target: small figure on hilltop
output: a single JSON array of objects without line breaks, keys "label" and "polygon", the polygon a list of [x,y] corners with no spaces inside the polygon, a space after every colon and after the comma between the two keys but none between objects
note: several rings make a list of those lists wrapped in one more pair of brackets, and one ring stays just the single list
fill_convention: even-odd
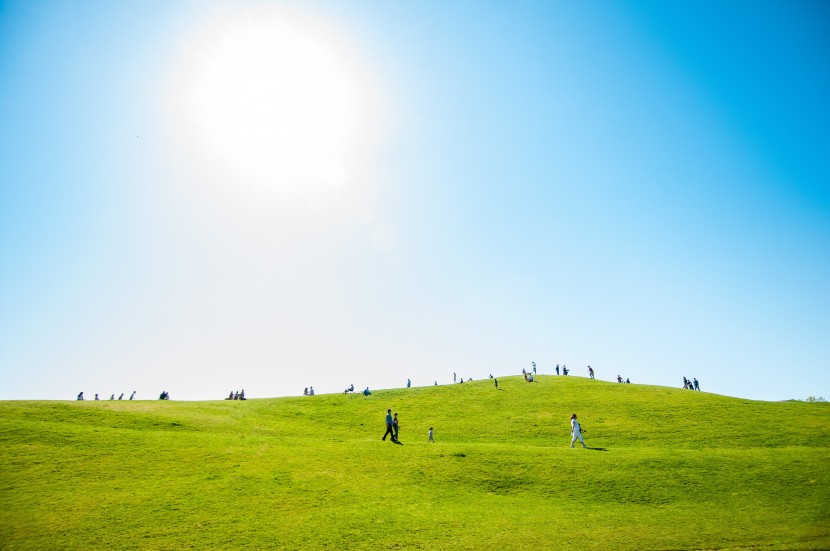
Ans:
[{"label": "small figure on hilltop", "polygon": [[456,374],[454,371],[453,376],[453,382],[456,383],[457,381]]},{"label": "small figure on hilltop", "polygon": [[498,389],[498,382],[497,378],[494,378],[494,380],[495,388]]},{"label": "small figure on hilltop", "polygon": [[408,379],[407,382],[407,388],[410,388],[411,386],[411,379]]},{"label": "small figure on hilltop", "polygon": [[371,393],[368,386],[364,389],[363,394],[364,396],[368,396],[372,394]]},{"label": "small figure on hilltop", "polygon": [[115,398],[114,394],[112,394],[110,400],[114,400]]},{"label": "small figure on hilltop", "polygon": [[240,392],[239,396],[239,400],[246,400],[245,393],[244,389]]},{"label": "small figure on hilltop", "polygon": [[314,396],[315,394],[315,390],[314,392],[313,386],[311,387],[309,387],[309,396]]},{"label": "small figure on hilltop", "polygon": [[75,398],[79,401],[83,401],[84,399],[84,394],[85,393],[81,392],[77,395],[77,398]]},{"label": "small figure on hilltop", "polygon": [[386,431],[382,438],[383,441],[385,441],[387,436],[391,436],[394,442],[394,432],[392,412],[391,409],[388,409],[385,421],[386,423]]},{"label": "small figure on hilltop", "polygon": [[628,378],[626,378],[625,382],[626,384],[630,384],[630,379]]},{"label": "small figure on hilltop", "polygon": [[96,393],[94,399],[96,401],[100,400],[99,399],[99,397],[98,393]]},{"label": "small figure on hilltop", "polygon": [[536,374],[536,366],[535,362],[532,362],[532,370],[533,374]]},{"label": "small figure on hilltop", "polygon": [[569,372],[569,371],[565,365],[563,365],[562,371],[564,376],[567,376]]},{"label": "small figure on hilltop", "polygon": [[555,370],[557,376],[560,375],[560,371],[559,364],[557,364]]},{"label": "small figure on hilltop", "polygon": [[589,376],[592,380],[593,379],[595,378],[594,373],[594,371],[590,365],[588,367]]},{"label": "small figure on hilltop", "polygon": [[428,443],[432,442],[433,443],[435,442],[433,436],[433,429],[434,428],[430,427],[428,433]]},{"label": "small figure on hilltop", "polygon": [[121,393],[118,398],[118,400],[122,400],[124,396],[124,393]]},{"label": "small figure on hilltop", "polygon": [[528,376],[528,382],[535,382],[534,375],[535,374],[531,373]]},{"label": "small figure on hilltop", "polygon": [[572,437],[571,448],[574,448],[574,444],[577,439],[582,443],[582,448],[587,448],[584,442],[582,434],[582,429],[579,422],[577,420],[577,415],[574,413],[571,417],[571,433]]},{"label": "small figure on hilltop", "polygon": [[[308,396],[308,388],[307,386],[304,390],[303,394],[304,396]],[[228,399],[232,399],[232,392],[231,394],[231,398]]]},{"label": "small figure on hilltop", "polygon": [[164,391],[160,394],[159,399],[160,400],[169,400],[169,393],[166,391]]},{"label": "small figure on hilltop", "polygon": [[135,396],[136,392],[137,391],[133,391],[131,395],[130,396],[129,400],[133,400]]},{"label": "small figure on hilltop", "polygon": [[355,385],[351,384],[352,385],[344,390],[344,394],[350,393],[354,392],[354,386]]},{"label": "small figure on hilltop", "polygon": [[694,390],[700,391],[698,380],[695,377],[693,380]]},{"label": "small figure on hilltop", "polygon": [[623,381],[622,377],[618,374],[617,381],[618,383],[622,383]]}]

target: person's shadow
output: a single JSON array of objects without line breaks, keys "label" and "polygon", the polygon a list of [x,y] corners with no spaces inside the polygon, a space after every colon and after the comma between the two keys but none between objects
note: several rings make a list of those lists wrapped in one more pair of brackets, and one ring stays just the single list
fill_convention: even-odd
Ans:
[{"label": "person's shadow", "polygon": [[590,447],[590,446],[586,449],[597,451],[602,451],[604,452],[609,451],[605,448],[597,447]]}]

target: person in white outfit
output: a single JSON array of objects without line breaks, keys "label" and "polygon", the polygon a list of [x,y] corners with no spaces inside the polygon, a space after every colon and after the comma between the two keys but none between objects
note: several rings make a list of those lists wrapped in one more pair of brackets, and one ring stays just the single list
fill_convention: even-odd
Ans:
[{"label": "person in white outfit", "polygon": [[571,433],[572,437],[571,448],[574,448],[574,444],[577,439],[582,443],[583,449],[588,447],[585,445],[581,430],[581,427],[577,419],[577,415],[574,413],[571,417]]}]

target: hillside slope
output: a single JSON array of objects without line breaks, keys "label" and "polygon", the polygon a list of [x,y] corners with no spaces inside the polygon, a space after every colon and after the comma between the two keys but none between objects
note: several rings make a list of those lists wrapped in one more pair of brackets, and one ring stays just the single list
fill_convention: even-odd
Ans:
[{"label": "hillside slope", "polygon": [[[85,402],[0,402],[0,540],[4,549],[369,548],[542,549],[830,549],[830,414],[828,404],[757,402],[677,389],[609,383],[574,377],[542,377],[534,384],[517,377],[501,378],[499,390],[489,380],[446,386],[379,391],[371,395],[319,395],[314,397],[212,402],[116,401]],[[400,414],[402,446],[380,441],[387,407]],[[569,417],[575,411],[584,425],[589,450],[570,448]],[[428,427],[434,427],[436,444],[426,443]]]}]

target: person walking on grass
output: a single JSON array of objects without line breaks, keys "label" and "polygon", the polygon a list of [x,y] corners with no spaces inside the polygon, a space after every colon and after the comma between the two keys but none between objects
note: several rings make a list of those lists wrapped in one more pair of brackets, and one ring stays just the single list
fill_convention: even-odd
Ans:
[{"label": "person walking on grass", "polygon": [[592,379],[594,379],[594,371],[591,366],[588,366],[589,377]]},{"label": "person walking on grass", "polygon": [[577,419],[577,415],[574,413],[571,417],[571,433],[572,437],[571,448],[574,448],[574,443],[578,438],[581,443],[583,448],[587,448],[584,442],[582,434],[582,430],[580,425]]},{"label": "person walking on grass", "polygon": [[399,425],[398,416],[397,412],[394,413],[393,422],[393,426],[394,432],[393,441],[398,442]]},{"label": "person walking on grass", "polygon": [[432,442],[433,443],[435,442],[433,436],[433,429],[431,426],[428,433],[428,443]]},{"label": "person walking on grass", "polygon": [[395,439],[394,435],[393,420],[391,409],[388,408],[386,418],[386,431],[382,439],[385,442],[387,435],[391,436],[393,441]]}]

